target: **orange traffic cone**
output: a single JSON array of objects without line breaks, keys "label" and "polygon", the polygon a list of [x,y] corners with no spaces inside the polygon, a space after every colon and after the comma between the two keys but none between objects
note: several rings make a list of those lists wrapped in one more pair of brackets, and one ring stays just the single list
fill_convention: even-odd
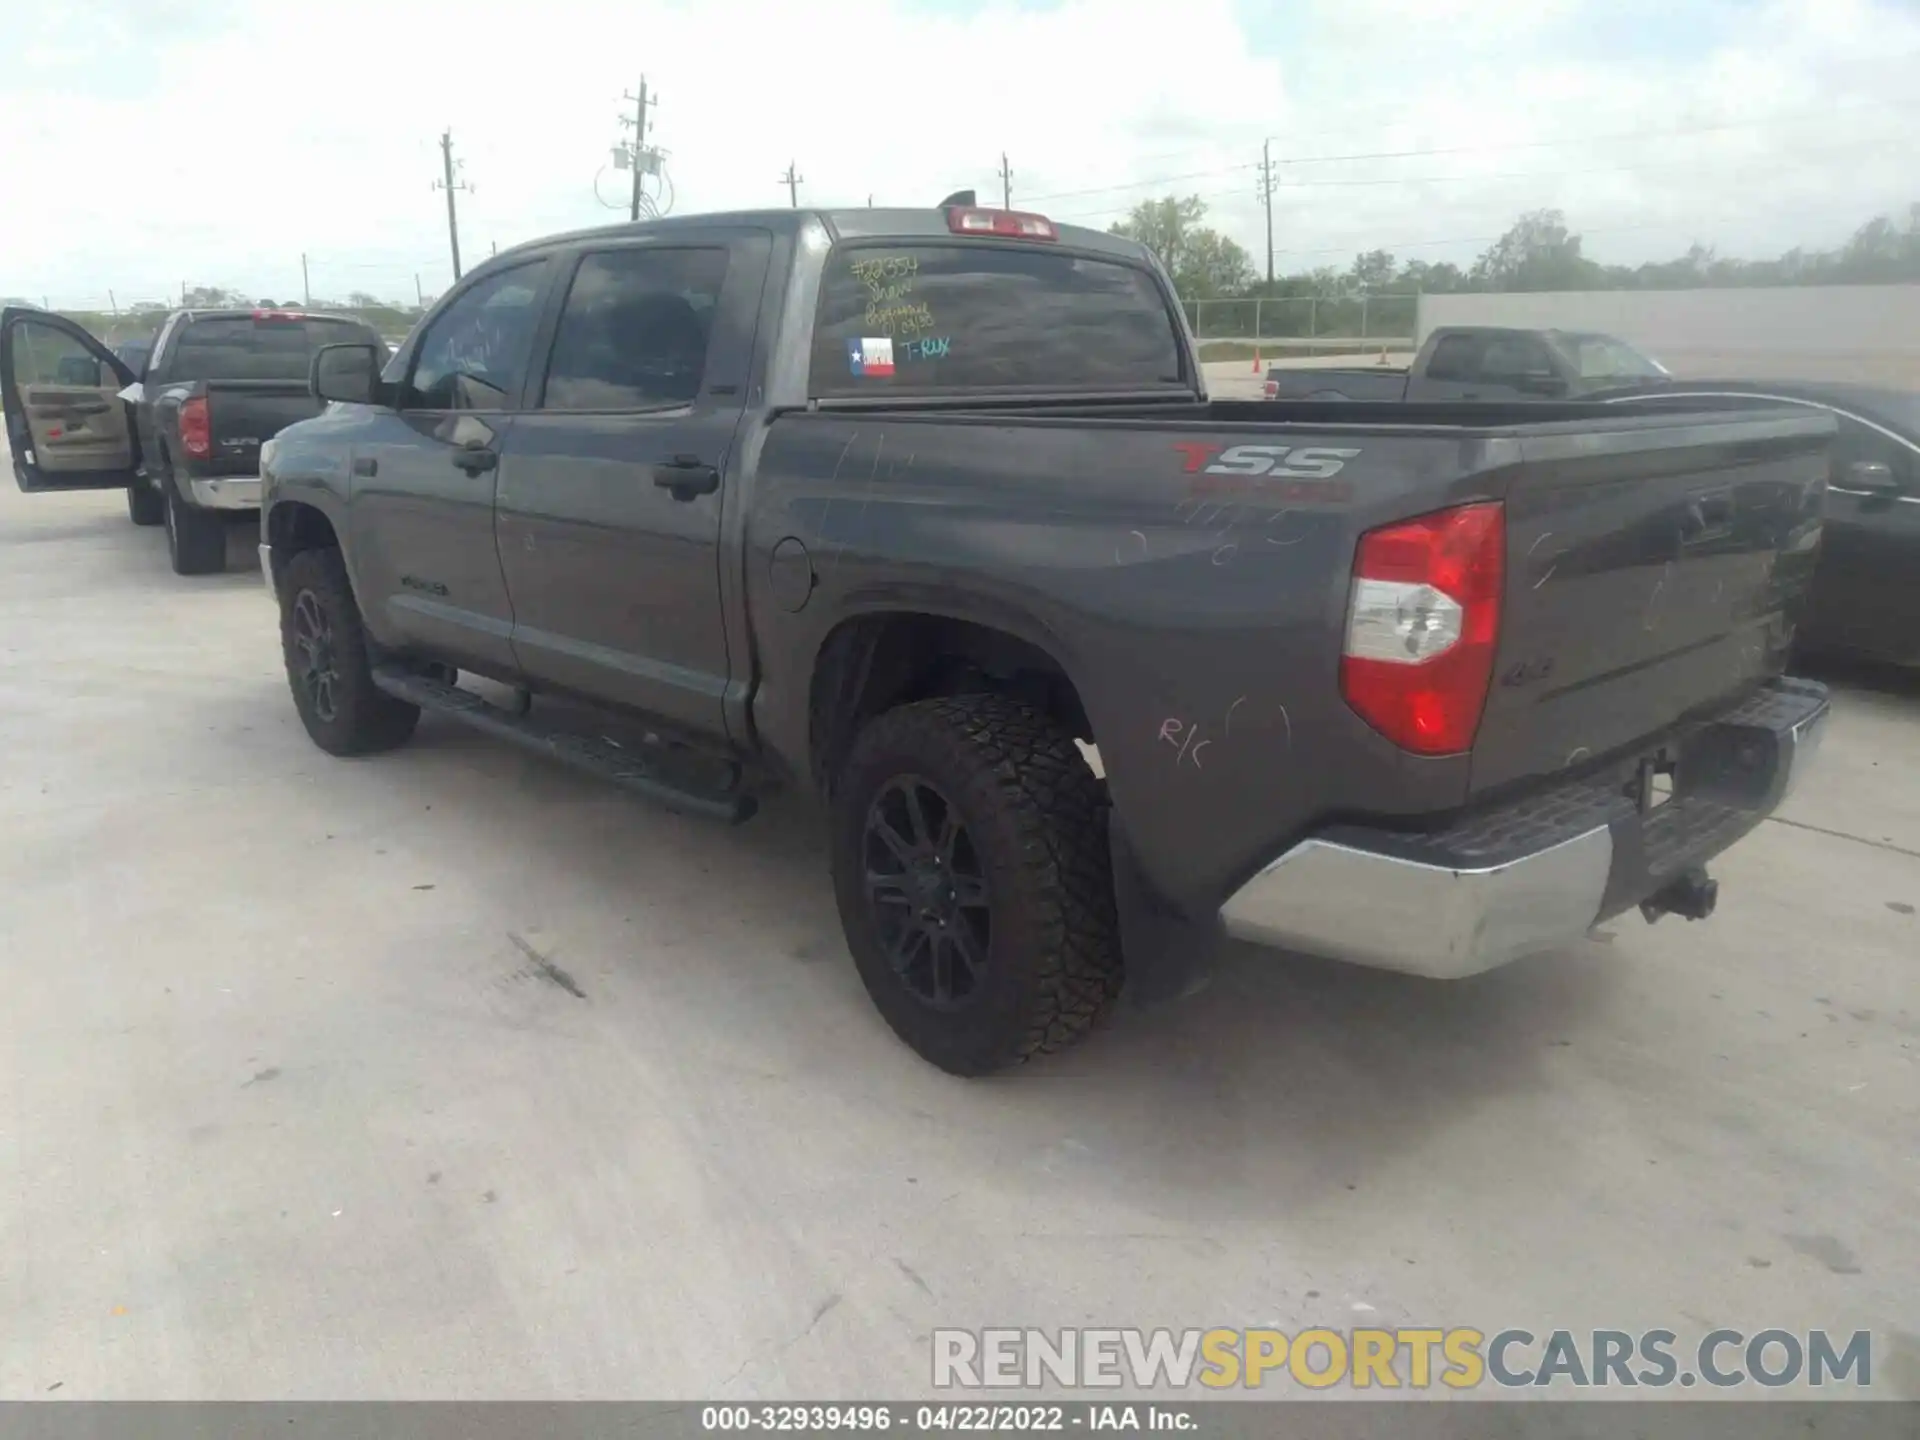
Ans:
[{"label": "orange traffic cone", "polygon": [[1252,366],[1252,372],[1258,375],[1261,371],[1262,365],[1260,349],[1257,345],[1253,355]]}]

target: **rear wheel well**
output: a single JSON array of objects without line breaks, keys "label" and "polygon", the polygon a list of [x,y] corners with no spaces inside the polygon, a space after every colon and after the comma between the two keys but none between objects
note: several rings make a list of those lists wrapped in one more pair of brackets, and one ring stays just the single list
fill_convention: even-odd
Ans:
[{"label": "rear wheel well", "polygon": [[860,730],[870,718],[907,703],[959,694],[997,693],[1022,699],[1074,737],[1092,744],[1092,726],[1076,688],[1059,662],[1040,646],[1003,630],[919,611],[846,620],[829,636],[816,658],[810,690],[810,762],[815,785],[828,791]]}]

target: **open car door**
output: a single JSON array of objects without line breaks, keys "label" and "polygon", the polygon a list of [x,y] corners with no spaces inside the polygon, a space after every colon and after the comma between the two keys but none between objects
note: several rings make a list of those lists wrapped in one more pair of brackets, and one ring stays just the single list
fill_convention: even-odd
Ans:
[{"label": "open car door", "polygon": [[131,406],[118,395],[136,379],[129,368],[85,330],[60,316],[34,309],[9,307],[0,312],[0,395],[14,474],[20,489],[29,493],[126,487],[132,481],[138,460]]}]

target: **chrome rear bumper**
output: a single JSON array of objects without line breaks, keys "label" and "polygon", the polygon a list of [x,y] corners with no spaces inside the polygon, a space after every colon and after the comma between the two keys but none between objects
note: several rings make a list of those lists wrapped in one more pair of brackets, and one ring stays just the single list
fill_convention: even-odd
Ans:
[{"label": "chrome rear bumper", "polygon": [[189,493],[194,504],[200,508],[219,510],[247,510],[260,508],[261,482],[258,476],[241,477],[192,478],[187,481]]},{"label": "chrome rear bumper", "polygon": [[1493,811],[1481,812],[1438,834],[1409,834],[1346,825],[1300,841],[1251,878],[1222,906],[1221,919],[1230,935],[1257,943],[1437,978],[1460,978],[1575,941],[1596,923],[1644,901],[1674,879],[1719,854],[1773,811],[1805,772],[1824,734],[1828,705],[1824,686],[1792,680],[1777,682],[1679,743],[1672,799],[1646,811],[1624,789],[1617,769]]}]

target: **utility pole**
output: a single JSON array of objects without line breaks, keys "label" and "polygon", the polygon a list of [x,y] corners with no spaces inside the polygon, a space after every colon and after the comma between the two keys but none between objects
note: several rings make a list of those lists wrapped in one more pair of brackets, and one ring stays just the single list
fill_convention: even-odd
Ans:
[{"label": "utility pole", "polygon": [[433,189],[445,189],[453,278],[457,283],[462,274],[458,234],[455,190],[471,191],[473,187],[464,181],[456,182],[454,178],[456,163],[453,157],[450,129],[444,132],[440,143],[443,154],[443,180],[434,182]]},{"label": "utility pole", "polygon": [[1273,209],[1274,181],[1274,167],[1271,159],[1270,140],[1263,141],[1263,157],[1260,168],[1260,193],[1264,202],[1266,225],[1266,275],[1269,288],[1274,284]]},{"label": "utility pole", "polygon": [[790,205],[794,208],[798,207],[797,192],[797,187],[805,179],[797,173],[797,162],[791,160],[789,166],[781,178],[781,182],[789,188],[790,198]]},{"label": "utility pole", "polygon": [[424,293],[421,284],[419,273],[417,271],[414,276],[416,287],[416,292],[417,304],[419,308],[424,309]]},{"label": "utility pole", "polygon": [[657,96],[650,99],[647,82],[643,75],[640,84],[638,97],[624,92],[622,98],[636,102],[636,115],[631,121],[622,116],[622,123],[634,125],[635,138],[631,156],[632,182],[630,205],[630,220],[637,221],[640,216],[646,135],[649,105],[657,107],[659,102]]},{"label": "utility pole", "polygon": [[1003,209],[1011,210],[1011,171],[1006,153],[1002,151],[1000,170],[1000,176],[1003,186]]},{"label": "utility pole", "polygon": [[117,300],[111,287],[109,293],[110,308],[115,318],[118,319],[118,313]]},{"label": "utility pole", "polygon": [[310,309],[312,305],[307,255],[302,252],[301,259],[303,282],[303,302],[305,307]]}]

